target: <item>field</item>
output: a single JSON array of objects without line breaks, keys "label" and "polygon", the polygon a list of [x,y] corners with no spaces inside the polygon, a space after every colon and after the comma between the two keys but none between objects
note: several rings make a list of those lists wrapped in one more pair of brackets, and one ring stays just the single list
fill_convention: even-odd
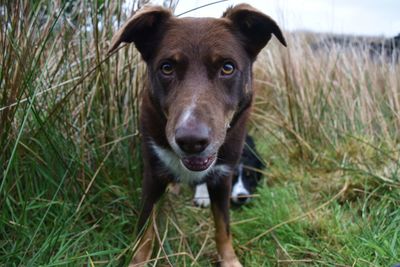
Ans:
[{"label": "field", "polygon": [[[134,228],[138,216],[141,174],[140,136],[137,123],[139,100],[145,67],[133,46],[125,46],[112,55],[106,53],[113,33],[132,11],[117,1],[0,1],[0,266],[123,266],[128,263],[136,244]],[[317,50],[312,44],[325,44],[322,34],[285,32],[289,48],[282,48],[274,38],[259,57],[254,67],[256,97],[249,129],[267,166],[262,184],[252,202],[247,207],[231,210],[232,229],[236,251],[244,266],[392,266],[400,260],[400,64],[383,54],[372,57],[368,46],[321,45]],[[213,266],[217,260],[213,238],[213,225],[209,210],[192,206],[190,189],[184,187],[181,196],[166,195],[158,208],[158,245],[151,263],[158,266]]]}]

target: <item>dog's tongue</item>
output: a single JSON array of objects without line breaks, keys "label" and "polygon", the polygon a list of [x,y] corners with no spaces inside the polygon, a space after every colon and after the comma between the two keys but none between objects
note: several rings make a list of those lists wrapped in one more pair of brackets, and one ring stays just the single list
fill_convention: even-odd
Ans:
[{"label": "dog's tongue", "polygon": [[196,171],[198,172],[203,171],[209,168],[209,167],[213,162],[215,157],[214,156],[208,157],[199,157],[191,156],[193,157],[188,157],[184,158],[181,160],[184,166],[188,169],[192,171]]}]

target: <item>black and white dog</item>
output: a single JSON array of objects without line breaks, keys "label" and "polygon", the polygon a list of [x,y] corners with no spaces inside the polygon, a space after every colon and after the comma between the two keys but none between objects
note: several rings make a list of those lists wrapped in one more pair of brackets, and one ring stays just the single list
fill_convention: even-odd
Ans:
[{"label": "black and white dog", "polygon": [[[231,195],[231,202],[235,205],[242,205],[248,202],[255,191],[258,184],[262,176],[260,172],[255,170],[261,170],[265,168],[265,164],[261,161],[255,146],[253,138],[249,135],[247,135],[239,164],[236,167],[233,175]],[[206,183],[198,184],[195,189],[194,202],[196,206],[205,207],[209,206],[210,203]]]}]

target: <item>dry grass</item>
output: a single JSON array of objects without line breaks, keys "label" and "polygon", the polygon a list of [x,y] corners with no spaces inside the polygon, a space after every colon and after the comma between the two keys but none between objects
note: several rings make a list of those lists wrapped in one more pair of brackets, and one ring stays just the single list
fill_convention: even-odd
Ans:
[{"label": "dry grass", "polygon": [[[310,36],[303,34],[288,35],[289,49],[284,49],[274,46],[263,54],[259,61],[256,69],[258,73],[256,84],[259,92],[258,97],[259,109],[255,109],[256,118],[280,122],[280,126],[293,135],[297,135],[305,142],[319,141],[336,144],[344,135],[348,134],[368,136],[377,141],[382,140],[393,142],[398,142],[398,135],[400,124],[400,112],[399,97],[400,79],[398,74],[400,70],[399,64],[391,63],[386,57],[376,58],[371,57],[368,46],[362,47],[348,47],[344,48],[335,44],[322,46],[316,50],[312,48],[315,44],[324,44],[324,35]],[[266,101],[269,107],[266,113],[262,111]],[[271,123],[264,123],[267,127]]]}]

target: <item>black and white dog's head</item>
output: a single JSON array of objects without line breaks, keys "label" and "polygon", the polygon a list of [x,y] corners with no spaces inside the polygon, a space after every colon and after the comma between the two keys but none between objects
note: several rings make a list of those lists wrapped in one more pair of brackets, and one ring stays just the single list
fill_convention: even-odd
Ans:
[{"label": "black and white dog's head", "polygon": [[257,151],[252,137],[247,134],[244,148],[242,154],[241,159],[238,165],[235,170],[232,182],[232,188],[231,199],[233,203],[237,205],[241,205],[247,203],[250,199],[250,195],[254,193],[256,189],[256,187],[262,176],[260,172],[255,170],[261,170],[265,168],[265,166],[262,161],[261,161]]},{"label": "black and white dog's head", "polygon": [[[239,164],[235,168],[232,183],[231,200],[234,205],[241,205],[246,203],[250,200],[251,196],[255,191],[258,184],[263,174],[256,170],[261,170],[265,168],[265,166],[261,160],[256,148],[252,136],[247,135]],[[195,193],[193,201],[196,206],[205,207],[209,206],[210,202],[207,187],[205,183],[201,183],[196,186]]]}]

